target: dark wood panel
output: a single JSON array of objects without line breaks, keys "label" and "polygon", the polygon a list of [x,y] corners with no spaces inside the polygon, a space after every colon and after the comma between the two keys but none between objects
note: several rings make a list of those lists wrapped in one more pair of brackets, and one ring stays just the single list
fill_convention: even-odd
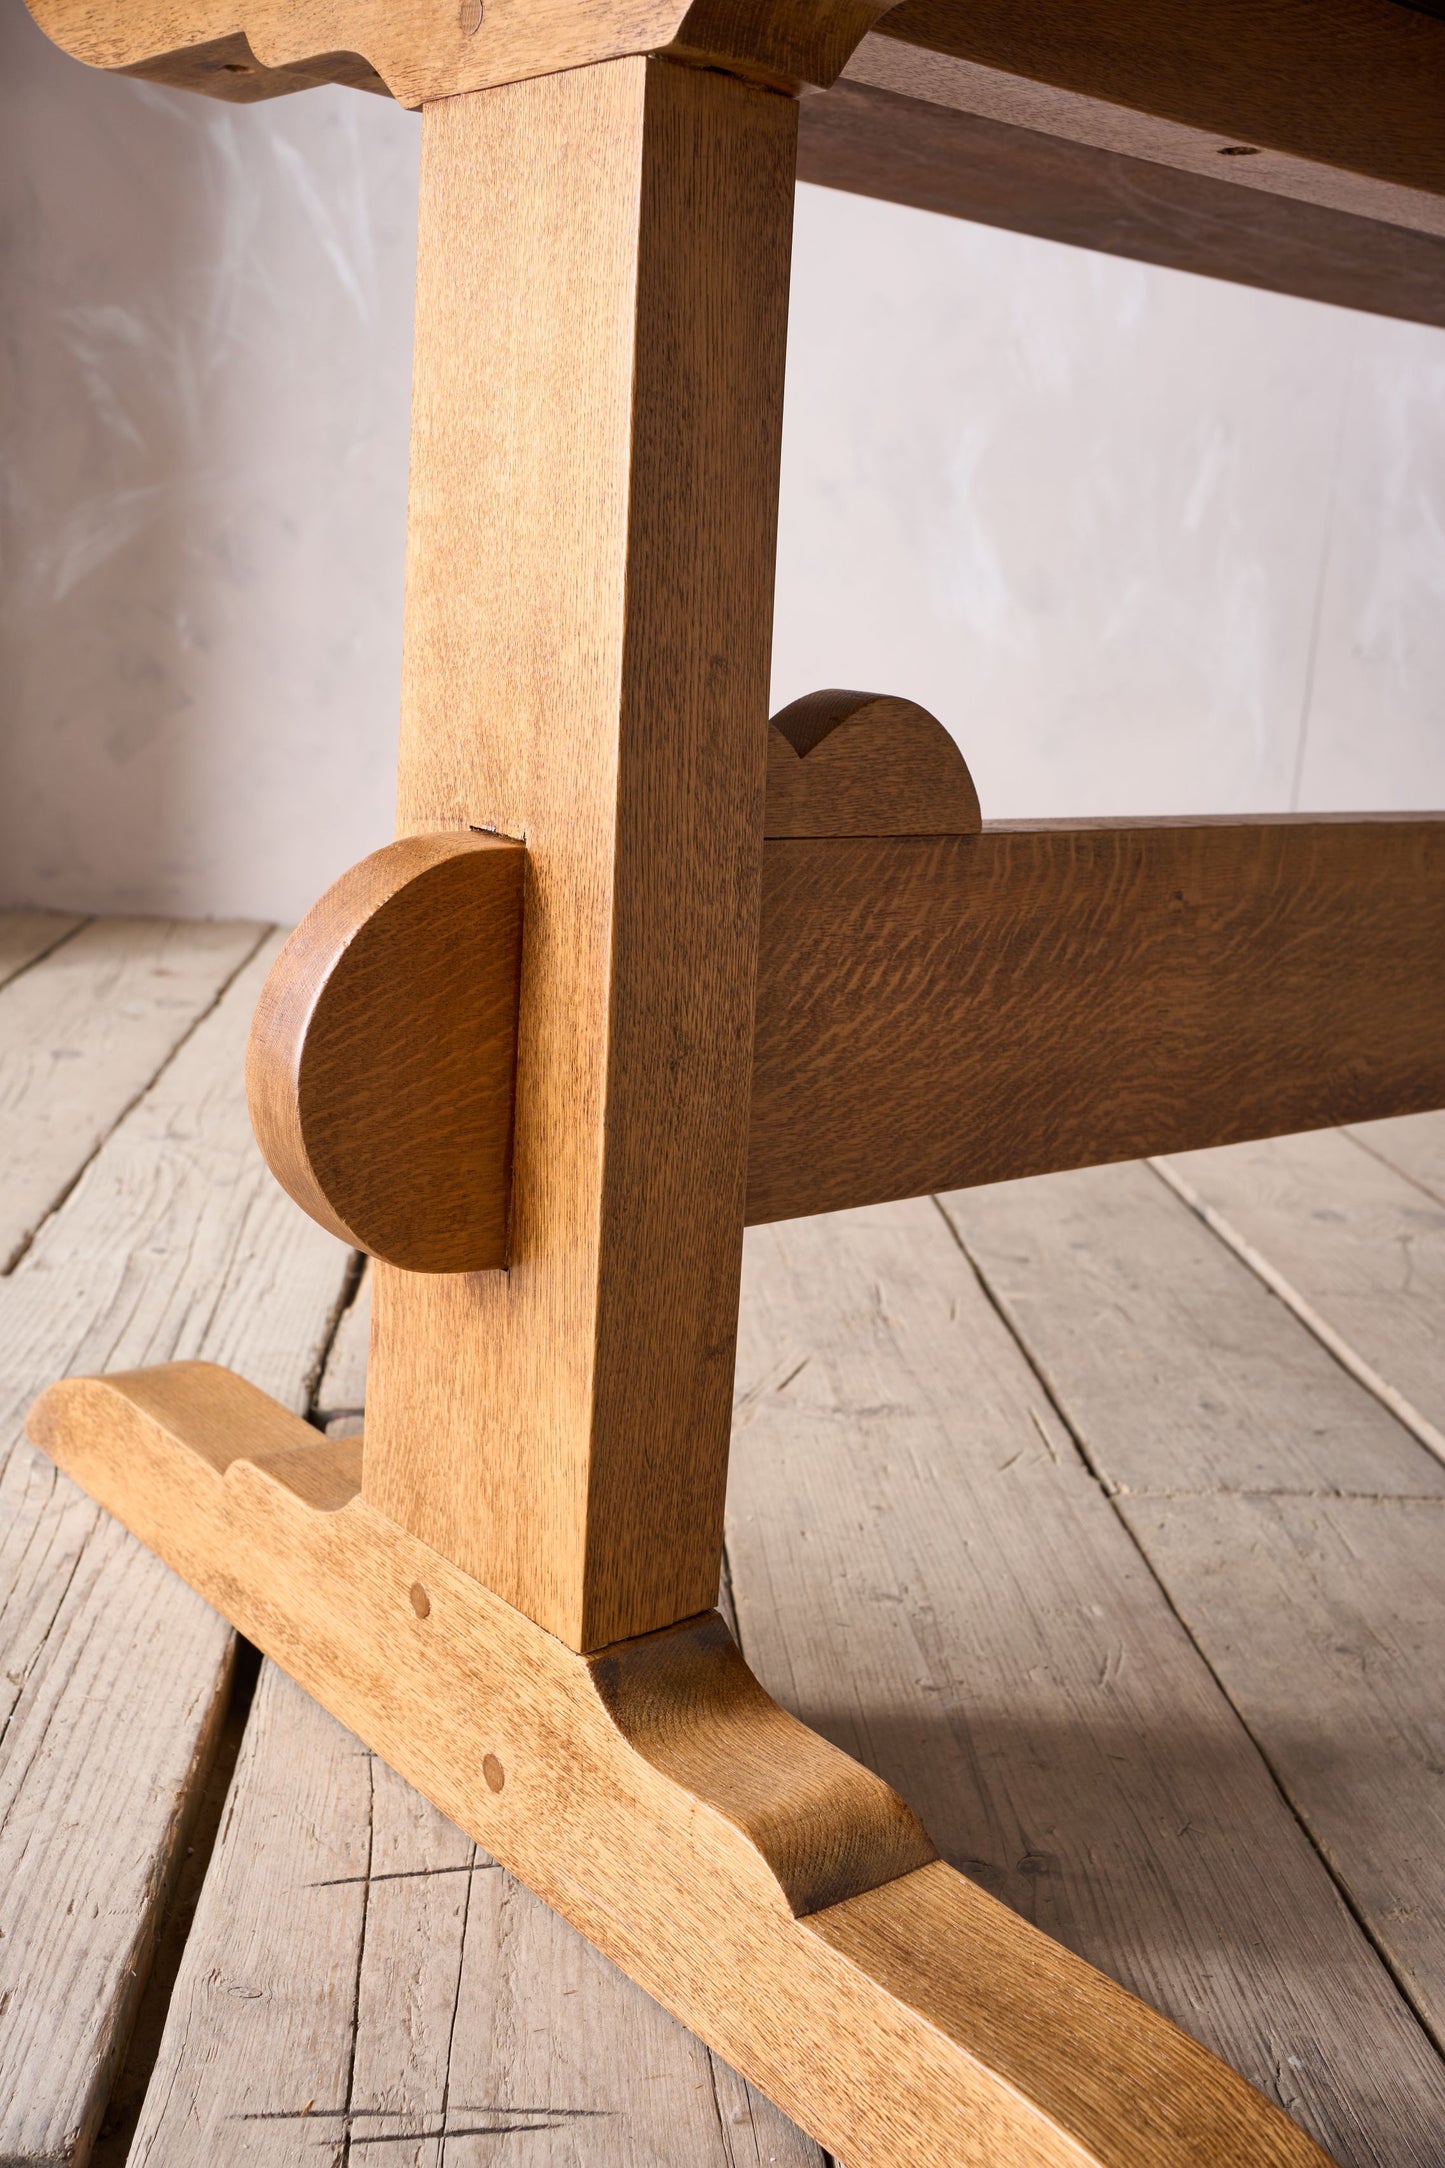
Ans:
[{"label": "dark wood panel", "polygon": [[1387,816],[1367,820],[999,825],[972,837],[774,841],[766,846],[749,1160],[748,1219],[757,1222],[1086,1164],[1427,1109],[1445,1103],[1445,817]]},{"label": "dark wood panel", "polygon": [[1445,239],[984,118],[860,83],[842,82],[829,92],[802,102],[798,176],[819,184],[1016,231],[1315,300],[1445,327]]},{"label": "dark wood panel", "polygon": [[1130,114],[1149,116],[1393,186],[1445,194],[1445,26],[1429,14],[1386,0],[905,0],[879,23],[879,35],[1117,107],[1120,149],[1130,149]]}]

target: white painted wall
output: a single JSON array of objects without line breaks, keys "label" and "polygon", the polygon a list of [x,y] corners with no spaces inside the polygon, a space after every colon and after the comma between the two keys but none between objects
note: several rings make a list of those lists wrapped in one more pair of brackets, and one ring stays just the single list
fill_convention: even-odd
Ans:
[{"label": "white painted wall", "polygon": [[[778,594],[775,700],[832,682],[910,694],[939,712],[965,746],[990,815],[1445,804],[1445,334],[1240,290],[808,188],[799,193]],[[384,101],[329,90],[245,111],[88,72],[48,48],[17,0],[0,0],[0,901],[293,918],[337,872],[389,835],[399,648],[417,123]]]}]

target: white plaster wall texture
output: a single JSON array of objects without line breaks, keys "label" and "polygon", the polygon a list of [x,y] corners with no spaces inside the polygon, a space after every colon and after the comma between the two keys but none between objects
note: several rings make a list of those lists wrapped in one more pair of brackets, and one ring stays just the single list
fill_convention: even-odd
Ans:
[{"label": "white plaster wall texture", "polygon": [[0,5],[0,638],[0,899],[112,911],[295,917],[334,876],[390,833],[399,670],[418,130],[414,117],[375,97],[329,89],[245,109],[89,71],[52,49],[16,0]]},{"label": "white plaster wall texture", "polygon": [[[830,683],[909,694],[940,713],[966,749],[990,815],[1445,804],[1445,336],[807,188],[799,190],[775,644],[775,701]],[[380,99],[328,90],[245,110],[90,73],[50,49],[17,0],[0,1],[0,902],[294,918],[334,875],[390,834],[399,665],[417,122]]]}]

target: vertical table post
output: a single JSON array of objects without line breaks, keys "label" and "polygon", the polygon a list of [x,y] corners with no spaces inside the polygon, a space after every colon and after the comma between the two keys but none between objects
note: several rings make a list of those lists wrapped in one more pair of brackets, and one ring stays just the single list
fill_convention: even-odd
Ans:
[{"label": "vertical table post", "polygon": [[523,838],[528,850],[510,1271],[430,1277],[377,1267],[363,1488],[371,1502],[574,1647],[594,1648],[698,1612],[716,1600],[741,1250],[796,108],[793,99],[714,71],[636,56],[438,102],[425,111],[398,831],[477,827]]}]

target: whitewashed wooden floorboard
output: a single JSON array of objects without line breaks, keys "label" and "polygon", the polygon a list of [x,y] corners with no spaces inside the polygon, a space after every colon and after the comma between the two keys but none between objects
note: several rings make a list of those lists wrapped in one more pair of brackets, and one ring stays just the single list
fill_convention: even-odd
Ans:
[{"label": "whitewashed wooden floorboard", "polygon": [[190,2168],[199,2159],[252,2168],[378,2159],[401,2168],[473,2168],[482,2161],[557,2168],[818,2168],[818,2151],[689,2035],[271,1666],[265,1667],[130,2160],[132,2168]]},{"label": "whitewashed wooden floorboard", "polygon": [[1445,1496],[1445,1468],[1351,1377],[1258,1278],[1142,1162],[1094,1168],[952,1193],[940,1202],[999,1306],[1063,1406],[1094,1467],[1112,1488],[1125,1492],[1298,1491]]},{"label": "whitewashed wooden floorboard", "polygon": [[1343,1132],[1324,1131],[1174,1157],[1168,1162],[1231,1229],[1263,1256],[1346,1343],[1442,1433],[1445,1426],[1445,1205]]},{"label": "whitewashed wooden floorboard", "polygon": [[1445,1110],[1355,1125],[1345,1132],[1359,1146],[1386,1161],[1445,1204]]},{"label": "whitewashed wooden floorboard", "polygon": [[[1439,1463],[1327,1354],[1288,1310],[1147,1168],[1129,1166],[955,1195],[946,1209],[988,1285],[1098,1466],[1127,1476],[1120,1509],[1174,1603],[1437,2042],[1445,2042],[1445,1528]],[[1354,1301],[1369,1265],[1342,1270],[1358,1239],[1377,1270],[1412,1243],[1417,1192],[1343,1136],[1206,1155],[1207,1191],[1263,1245],[1282,1216],[1289,1241],[1264,1258],[1313,1264],[1312,1301],[1343,1280]],[[1359,1137],[1421,1179],[1440,1150],[1445,1124],[1429,1116],[1372,1126]],[[1323,1228],[1324,1262],[1310,1243],[1309,1228]]]},{"label": "whitewashed wooden floorboard", "polygon": [[332,1436],[356,1435],[361,1431],[365,1396],[371,1310],[371,1285],[369,1268],[361,1276],[352,1300],[341,1317],[315,1398],[314,1419]]},{"label": "whitewashed wooden floorboard", "polygon": [[98,919],[83,927],[36,965],[0,988],[0,1272],[4,1272],[93,1151],[257,946],[265,930],[257,924]]},{"label": "whitewashed wooden floorboard", "polygon": [[35,910],[0,911],[0,987],[28,967],[84,924],[85,919],[77,915]]},{"label": "whitewashed wooden floorboard", "polygon": [[743,1647],[777,1698],[899,1784],[954,1863],[1206,2041],[1312,2130],[1346,2168],[1439,2168],[1445,2120],[1445,2068],[1343,1900],[1103,1491],[1085,1469],[1038,1382],[929,1201],[749,1232],[728,1546]]},{"label": "whitewashed wooden floorboard", "polygon": [[[265,1666],[220,1842],[193,1929],[132,2161],[135,2168],[180,2168],[200,2145],[252,2168],[284,2168],[314,2154],[340,2159],[348,2135],[358,2160],[376,2156],[404,2168],[468,2168],[473,2161],[520,2159],[539,2168],[819,2168],[819,2151],[697,2042],[313,1703]],[[364,1279],[337,1329],[315,1400],[315,1415],[333,1433],[360,1427],[371,1297]],[[237,1990],[235,1947],[244,1950],[250,1986]]]},{"label": "whitewashed wooden floorboard", "polygon": [[[1445,1521],[1445,1503],[1385,1499],[1220,1497],[1177,1501],[1127,1500],[1125,1516],[1201,1649],[1271,1761],[1288,1795],[1439,2044],[1445,2048]],[[1445,2159],[1444,2122],[1436,2140]]]},{"label": "whitewashed wooden floorboard", "polygon": [[213,1614],[21,1440],[23,1412],[52,1377],[198,1355],[229,1363],[293,1407],[304,1408],[348,1269],[348,1253],[292,1207],[262,1166],[246,1118],[241,1068],[249,1019],[274,941],[249,964],[102,1148],[0,1290],[0,2003],[0,2162],[83,2162],[144,1977],[178,1837],[202,1773],[230,1662],[230,1636]]}]

